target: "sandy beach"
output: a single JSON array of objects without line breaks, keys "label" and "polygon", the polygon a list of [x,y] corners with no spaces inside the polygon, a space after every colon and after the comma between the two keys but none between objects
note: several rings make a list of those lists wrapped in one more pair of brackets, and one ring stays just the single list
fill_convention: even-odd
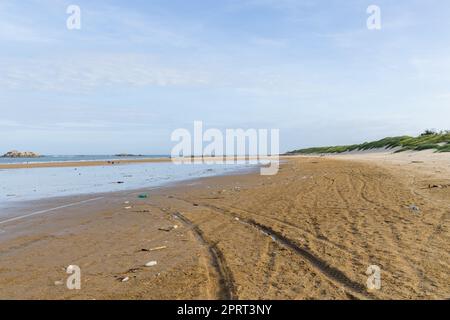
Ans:
[{"label": "sandy beach", "polygon": [[169,158],[147,158],[143,159],[136,159],[116,160],[94,161],[72,161],[50,162],[39,162],[17,163],[10,163],[0,164],[0,169],[20,169],[43,168],[66,167],[81,167],[104,166],[109,166],[120,165],[133,164],[152,163],[165,162],[169,162],[172,160]]},{"label": "sandy beach", "polygon": [[[36,201],[23,213],[44,212],[24,218],[0,224],[0,299],[450,299],[450,159],[449,154],[419,152],[398,154],[380,153],[352,154],[337,156],[285,158],[277,176],[263,176],[253,173],[204,178],[153,190],[139,190]],[[68,276],[65,271],[68,265],[79,265],[83,281],[81,290],[68,290],[64,284]],[[366,270],[371,264],[381,267],[381,290],[368,290]],[[75,205],[45,212],[50,208],[62,207],[70,203]],[[149,267],[144,266],[148,261],[157,261],[156,265]],[[149,193],[147,199],[137,198],[143,192]]]},{"label": "sandy beach", "polygon": [[262,160],[269,161],[274,160],[267,156],[257,157],[245,157],[237,156],[232,158],[220,157],[189,157],[172,159],[169,157],[147,158],[139,159],[121,159],[103,160],[99,161],[95,160],[89,161],[69,161],[37,162],[15,163],[0,163],[0,170],[5,169],[21,169],[44,168],[67,168],[88,167],[111,166],[116,166],[134,164],[159,163],[170,162],[186,163],[197,162],[205,162],[217,163],[221,162],[248,161],[252,160],[255,161]]}]

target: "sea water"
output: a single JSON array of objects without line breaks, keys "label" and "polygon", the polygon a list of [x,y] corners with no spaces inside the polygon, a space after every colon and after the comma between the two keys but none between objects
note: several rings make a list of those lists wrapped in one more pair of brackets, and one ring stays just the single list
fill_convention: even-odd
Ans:
[{"label": "sea water", "polygon": [[32,158],[6,158],[0,157],[0,164],[18,164],[41,163],[68,162],[85,162],[90,161],[125,160],[137,160],[157,158],[170,158],[166,155],[153,155],[131,156],[100,155],[49,155],[47,156],[43,156]]},{"label": "sea water", "polygon": [[64,196],[101,193],[136,189],[148,187],[160,186],[174,182],[209,176],[221,175],[237,171],[248,170],[252,167],[243,163],[235,164],[175,164],[171,162],[156,162],[154,163],[139,163],[110,166],[66,167],[33,168],[19,169],[0,169],[0,215],[1,209],[18,202]]}]

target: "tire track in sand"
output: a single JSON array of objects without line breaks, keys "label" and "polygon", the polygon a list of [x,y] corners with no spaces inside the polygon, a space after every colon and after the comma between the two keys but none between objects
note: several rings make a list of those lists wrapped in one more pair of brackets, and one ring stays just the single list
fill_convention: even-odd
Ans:
[{"label": "tire track in sand", "polygon": [[218,249],[216,244],[211,242],[207,240],[200,228],[187,218],[179,212],[176,212],[172,214],[175,216],[190,228],[200,243],[207,248],[210,256],[210,263],[217,273],[219,286],[218,294],[218,298],[222,300],[233,300],[237,299],[236,289],[235,288],[233,276],[227,265],[224,257],[221,251]]},{"label": "tire track in sand", "polygon": [[[374,298],[371,294],[366,291],[366,287],[364,285],[352,280],[346,276],[343,272],[316,256],[308,250],[299,246],[289,239],[284,236],[280,233],[267,226],[261,224],[251,219],[247,219],[240,217],[225,209],[211,205],[196,203],[197,206],[201,206],[203,207],[227,216],[240,223],[245,224],[254,228],[266,235],[272,238],[273,241],[286,248],[291,250],[312,265],[313,269],[319,272],[332,282],[343,287],[352,298],[361,299]],[[192,204],[194,204],[187,200],[179,198],[175,199]]]}]

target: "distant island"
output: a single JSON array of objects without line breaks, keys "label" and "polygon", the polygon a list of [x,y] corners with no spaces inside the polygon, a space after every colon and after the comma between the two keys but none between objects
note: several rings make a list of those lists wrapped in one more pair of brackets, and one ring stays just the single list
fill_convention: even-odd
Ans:
[{"label": "distant island", "polygon": [[0,157],[5,158],[34,158],[41,157],[40,155],[34,152],[22,152],[15,150],[13,150],[6,153],[2,156]]},{"label": "distant island", "polygon": [[143,155],[138,155],[123,153],[119,154],[114,155],[117,157],[143,157]]},{"label": "distant island", "polygon": [[394,149],[396,153],[410,150],[415,151],[420,151],[429,149],[433,149],[436,152],[450,152],[450,130],[438,132],[427,130],[418,137],[405,136],[393,137],[388,137],[377,141],[367,142],[361,144],[337,146],[317,147],[296,150],[286,153],[287,155],[304,154],[314,154],[337,153],[341,153],[355,151],[361,151],[377,149]]}]

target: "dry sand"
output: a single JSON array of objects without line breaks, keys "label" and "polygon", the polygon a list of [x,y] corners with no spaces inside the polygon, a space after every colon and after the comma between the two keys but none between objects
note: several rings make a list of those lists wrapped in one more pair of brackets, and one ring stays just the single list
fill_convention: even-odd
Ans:
[{"label": "dry sand", "polygon": [[[0,299],[59,299],[446,299],[450,298],[450,157],[417,152],[413,155],[351,155],[332,157],[293,157],[283,164],[277,176],[262,176],[253,174],[207,178],[149,192],[149,199],[137,199],[138,191],[108,194],[98,201],[1,225],[0,242]],[[79,265],[82,271],[82,290],[71,291],[61,284],[68,277],[64,269],[71,264]],[[366,289],[368,265],[378,265],[382,271],[382,288],[371,292]],[[68,202],[83,200],[83,196],[36,204],[35,210]],[[158,261],[152,268],[143,266],[150,261]],[[409,210],[411,204],[420,208],[420,212]],[[159,230],[175,225],[179,227],[168,231]]]}]

